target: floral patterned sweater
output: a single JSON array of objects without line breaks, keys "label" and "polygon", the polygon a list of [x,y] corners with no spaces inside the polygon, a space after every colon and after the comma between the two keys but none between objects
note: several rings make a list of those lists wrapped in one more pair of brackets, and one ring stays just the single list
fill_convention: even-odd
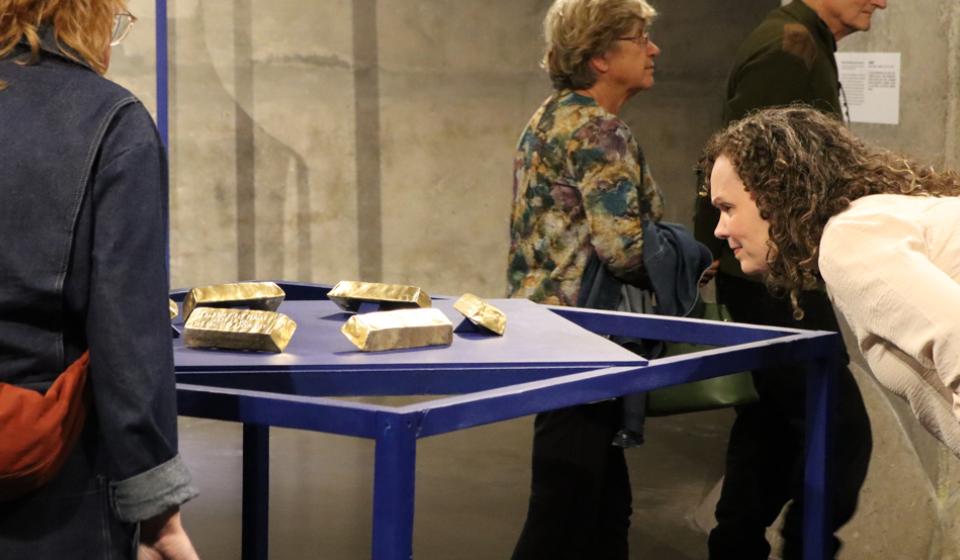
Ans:
[{"label": "floral patterned sweater", "polygon": [[510,246],[507,275],[509,296],[527,298],[538,302],[571,306],[576,305],[585,266],[594,251],[612,274],[629,283],[638,283],[644,278],[642,220],[659,221],[662,215],[662,198],[644,161],[643,155],[628,126],[621,120],[598,105],[594,99],[567,90],[554,93],[534,114],[520,138],[515,159]]}]

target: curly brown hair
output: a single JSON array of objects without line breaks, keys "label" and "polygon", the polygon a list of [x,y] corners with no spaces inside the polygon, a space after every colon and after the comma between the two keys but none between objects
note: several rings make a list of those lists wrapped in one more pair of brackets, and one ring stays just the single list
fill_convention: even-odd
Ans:
[{"label": "curly brown hair", "polygon": [[775,295],[789,294],[795,317],[799,320],[804,314],[798,303],[799,291],[816,287],[820,279],[817,267],[820,240],[825,226],[830,218],[848,208],[852,201],[871,194],[904,194],[920,196],[960,196],[960,173],[940,172],[893,153],[869,147],[856,137],[838,120],[809,107],[795,105],[758,111],[716,133],[708,142],[698,166],[698,171],[704,179],[702,187],[709,194],[709,178],[714,164],[721,155],[728,158],[757,205],[761,218],[769,222],[770,250],[765,281]]}]

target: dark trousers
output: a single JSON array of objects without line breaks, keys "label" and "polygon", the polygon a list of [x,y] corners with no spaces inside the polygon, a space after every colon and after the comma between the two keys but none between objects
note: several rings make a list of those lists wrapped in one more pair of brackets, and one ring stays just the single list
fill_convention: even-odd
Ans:
[{"label": "dark trousers", "polygon": [[116,517],[111,506],[109,485],[101,467],[103,461],[95,418],[92,413],[80,438],[60,472],[46,485],[34,493],[16,500],[0,503],[0,559],[21,560],[132,560],[136,558],[137,536],[137,525],[120,522]]},{"label": "dark trousers", "polygon": [[526,522],[513,554],[513,560],[627,560],[627,540],[632,499],[628,474],[622,447],[612,446],[614,436],[622,426],[622,403],[618,399],[542,413],[536,416],[533,447],[531,494]]},{"label": "dark trousers", "polygon": [[[803,366],[754,371],[754,379],[760,399],[757,403],[739,407],[730,435],[726,460],[726,472],[716,515],[718,524],[709,537],[710,560],[767,560],[770,550],[764,530],[773,523],[786,503],[793,500],[786,514],[783,530],[785,560],[802,558],[803,477],[806,379]],[[865,477],[872,447],[870,425],[860,392],[846,364],[848,359],[844,354],[837,384],[838,393],[834,432],[833,530],[837,530],[851,518],[856,509],[859,492]],[[804,292],[799,299],[806,317],[798,322],[793,319],[789,300],[773,298],[762,284],[723,274],[717,276],[718,301],[726,304],[736,322],[825,330],[839,330],[834,312],[826,295],[821,292]],[[834,553],[842,543],[834,536]]]}]

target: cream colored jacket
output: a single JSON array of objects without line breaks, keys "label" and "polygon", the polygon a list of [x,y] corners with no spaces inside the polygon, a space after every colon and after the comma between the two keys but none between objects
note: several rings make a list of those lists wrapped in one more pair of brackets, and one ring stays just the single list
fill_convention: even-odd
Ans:
[{"label": "cream colored jacket", "polygon": [[854,201],[849,209],[831,219],[825,228],[820,245],[819,267],[834,305],[845,317],[854,331],[860,348],[874,375],[887,388],[905,398],[921,423],[960,458],[960,197],[942,198],[884,194],[868,196]]}]

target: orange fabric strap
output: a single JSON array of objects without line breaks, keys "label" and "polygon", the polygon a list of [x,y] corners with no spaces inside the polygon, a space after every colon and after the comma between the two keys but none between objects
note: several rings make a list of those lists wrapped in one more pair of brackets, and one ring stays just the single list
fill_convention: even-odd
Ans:
[{"label": "orange fabric strap", "polygon": [[87,414],[89,399],[85,390],[89,366],[89,350],[60,374],[45,394],[0,382],[0,483],[0,500],[14,499],[38,488],[49,481],[61,468],[82,430]]}]

